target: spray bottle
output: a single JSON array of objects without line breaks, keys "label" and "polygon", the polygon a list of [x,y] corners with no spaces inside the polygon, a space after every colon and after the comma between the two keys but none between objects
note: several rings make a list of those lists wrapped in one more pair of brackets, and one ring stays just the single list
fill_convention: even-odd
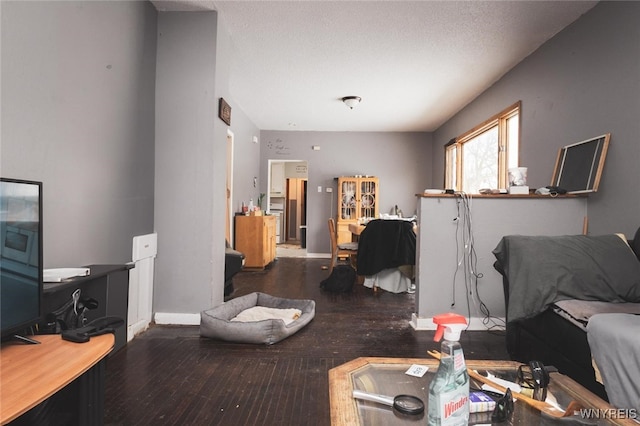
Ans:
[{"label": "spray bottle", "polygon": [[458,314],[448,313],[434,316],[433,321],[438,326],[433,341],[440,341],[444,333],[444,339],[441,346],[441,357],[438,369],[429,387],[428,414],[428,424],[432,426],[438,426],[467,425],[469,418],[469,377],[467,371],[462,348],[459,342],[460,334],[467,326],[466,318]]}]

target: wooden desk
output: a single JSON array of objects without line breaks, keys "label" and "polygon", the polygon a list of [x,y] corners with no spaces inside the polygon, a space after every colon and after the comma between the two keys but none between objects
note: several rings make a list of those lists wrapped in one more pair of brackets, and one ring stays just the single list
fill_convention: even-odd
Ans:
[{"label": "wooden desk", "polygon": [[[387,358],[365,357],[356,359],[329,370],[329,384],[331,423],[334,426],[351,426],[365,424],[384,424],[385,426],[411,424],[421,420],[417,417],[403,417],[394,413],[392,409],[374,403],[355,400],[352,395],[354,388],[368,392],[386,395],[410,394],[418,397],[428,404],[428,389],[430,381],[437,369],[438,361],[430,358]],[[584,407],[610,411],[613,407],[566,376],[556,373],[551,373],[551,381],[548,389],[557,399],[559,404],[564,407],[571,400],[576,400],[582,403]],[[500,372],[515,374],[519,363],[511,361],[488,361],[466,360],[467,366],[474,369],[487,370],[500,374]],[[518,401],[515,405],[514,416],[510,424],[541,424],[540,412]],[[429,371],[421,378],[410,376],[403,373],[413,364],[429,366]],[[598,424],[602,423],[622,425],[638,425],[632,419],[624,419],[608,418],[600,420]],[[423,419],[426,424],[427,406]]]},{"label": "wooden desk", "polygon": [[[112,333],[94,337],[89,342],[80,344],[62,340],[61,335],[38,335],[33,338],[42,343],[37,345],[9,342],[3,345],[0,351],[0,424],[5,424],[13,420],[53,395],[78,378],[93,371],[95,366],[113,349],[115,339]],[[100,411],[88,414],[99,416],[102,421],[102,400],[97,408],[93,403],[88,409]],[[94,389],[100,397],[104,395],[104,380],[93,381],[93,386],[98,385],[103,389]],[[82,398],[76,402],[82,406]]]}]

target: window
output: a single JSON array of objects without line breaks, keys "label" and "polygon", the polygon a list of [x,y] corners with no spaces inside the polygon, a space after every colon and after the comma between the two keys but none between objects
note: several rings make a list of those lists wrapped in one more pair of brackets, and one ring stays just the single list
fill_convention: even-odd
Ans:
[{"label": "window", "polygon": [[452,140],[445,145],[445,187],[468,193],[478,193],[480,189],[487,188],[493,189],[507,188],[508,182],[507,169],[518,166],[519,148],[519,121],[521,102],[518,102],[466,133]]}]

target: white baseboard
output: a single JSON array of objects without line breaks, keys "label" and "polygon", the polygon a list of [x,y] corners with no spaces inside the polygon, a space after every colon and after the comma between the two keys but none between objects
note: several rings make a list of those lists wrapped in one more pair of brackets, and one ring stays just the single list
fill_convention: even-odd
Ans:
[{"label": "white baseboard", "polygon": [[154,314],[154,319],[156,324],[167,325],[200,325],[200,314],[178,313],[163,313],[159,312]]},{"label": "white baseboard", "polygon": [[[412,313],[410,324],[415,330],[420,331],[436,330],[436,326],[433,322],[433,317],[418,317],[416,313]],[[466,330],[473,331],[487,331],[487,326],[483,322],[483,318],[477,317],[471,317],[469,322],[469,326]],[[504,318],[499,318],[496,320],[504,322]]]},{"label": "white baseboard", "polygon": [[140,320],[134,324],[130,324],[127,329],[127,341],[131,341],[135,336],[145,331],[146,331],[149,326],[149,322],[145,320]]}]

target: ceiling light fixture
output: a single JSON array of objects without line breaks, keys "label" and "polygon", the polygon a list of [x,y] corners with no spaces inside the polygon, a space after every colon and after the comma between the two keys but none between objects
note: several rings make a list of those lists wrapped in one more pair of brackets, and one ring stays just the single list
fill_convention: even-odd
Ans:
[{"label": "ceiling light fixture", "polygon": [[352,109],[360,103],[361,99],[361,97],[357,96],[348,96],[341,98],[345,105],[346,105],[351,109]]}]

